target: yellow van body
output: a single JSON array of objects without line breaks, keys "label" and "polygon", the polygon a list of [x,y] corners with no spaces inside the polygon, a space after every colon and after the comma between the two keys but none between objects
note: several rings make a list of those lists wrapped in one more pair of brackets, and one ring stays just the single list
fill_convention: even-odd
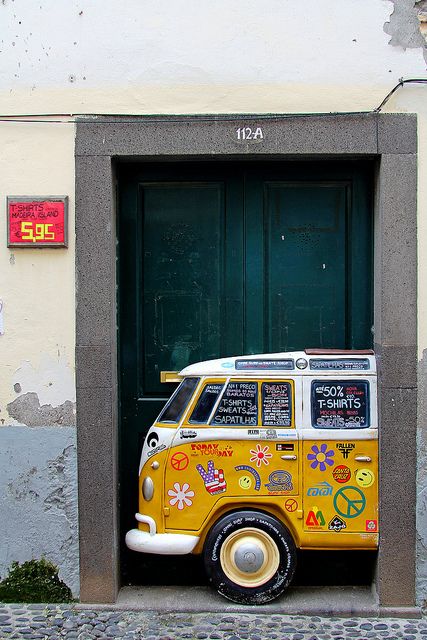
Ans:
[{"label": "yellow van body", "polygon": [[378,429],[376,364],[372,352],[332,352],[308,351],[235,357],[194,364],[181,371],[182,383],[151,428],[142,452],[139,476],[139,497],[138,529],[131,530],[126,537],[127,546],[137,551],[164,554],[204,553],[208,574],[220,593],[237,602],[262,603],[275,598],[291,580],[295,566],[295,549],[375,549],[378,544]]}]

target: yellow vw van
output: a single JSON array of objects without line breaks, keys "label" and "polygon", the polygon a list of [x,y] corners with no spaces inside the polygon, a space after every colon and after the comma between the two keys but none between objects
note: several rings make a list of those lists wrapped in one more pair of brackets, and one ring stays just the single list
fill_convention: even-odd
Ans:
[{"label": "yellow vw van", "polygon": [[296,566],[296,549],[376,549],[378,541],[378,434],[376,362],[372,351],[307,351],[233,357],[192,364],[180,372],[181,383],[149,431],[142,452],[139,474],[139,512],[135,515],[139,526],[126,534],[126,544],[132,550],[154,554],[202,554],[209,579],[222,595],[238,603],[261,604],[276,598],[291,582]]}]

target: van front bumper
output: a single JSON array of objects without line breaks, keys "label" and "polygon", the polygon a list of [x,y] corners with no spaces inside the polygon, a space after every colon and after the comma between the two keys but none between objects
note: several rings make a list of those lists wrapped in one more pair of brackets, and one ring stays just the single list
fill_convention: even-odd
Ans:
[{"label": "van front bumper", "polygon": [[133,529],[127,532],[125,540],[127,547],[135,551],[146,553],[165,555],[182,555],[191,553],[199,541],[199,537],[186,534],[172,534],[166,533],[160,534],[156,533],[156,522],[150,517],[139,513],[135,515],[138,521],[149,525],[150,532],[145,532],[138,529]]}]

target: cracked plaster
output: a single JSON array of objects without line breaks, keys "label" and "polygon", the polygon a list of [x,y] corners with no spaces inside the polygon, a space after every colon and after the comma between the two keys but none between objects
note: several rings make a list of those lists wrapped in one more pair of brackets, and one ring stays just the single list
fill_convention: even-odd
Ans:
[{"label": "cracked plaster", "polygon": [[54,407],[51,405],[41,405],[37,393],[27,393],[20,396],[15,400],[7,405],[7,410],[10,417],[20,424],[31,427],[52,426],[63,426],[67,427],[75,424],[75,404],[68,400],[58,406]]},{"label": "cracked plaster", "polygon": [[384,32],[391,36],[389,43],[391,46],[401,47],[405,50],[408,48],[422,48],[425,60],[427,63],[427,45],[426,41],[427,33],[424,26],[424,17],[427,17],[427,0],[389,0],[394,4],[394,9],[390,16],[390,20],[384,24]]}]

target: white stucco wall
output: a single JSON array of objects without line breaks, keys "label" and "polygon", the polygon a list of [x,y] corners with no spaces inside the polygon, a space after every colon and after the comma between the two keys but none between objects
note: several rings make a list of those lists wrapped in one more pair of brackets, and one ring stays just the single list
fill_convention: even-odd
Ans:
[{"label": "white stucco wall", "polygon": [[[219,0],[214,3],[203,0],[129,0],[125,3],[99,0],[2,0],[0,7],[0,116],[47,114],[41,121],[0,121],[0,297],[3,302],[4,335],[0,336],[0,428],[27,423],[10,415],[6,406],[20,397],[36,393],[40,404],[57,408],[59,418],[65,414],[71,430],[70,409],[75,400],[74,375],[74,125],[71,119],[49,114],[130,114],[261,113],[299,113],[373,110],[401,77],[427,77],[422,47],[391,46],[384,25],[395,7],[391,0],[276,0],[260,3],[255,0]],[[6,249],[6,195],[69,195],[69,249]],[[427,84],[401,87],[384,110],[417,113],[419,129],[419,316],[418,351],[420,362],[427,347],[427,220]],[[409,6],[407,19],[402,17],[402,31],[417,17]],[[425,412],[420,411],[420,433],[426,419]],[[64,428],[53,419],[50,430]],[[52,452],[46,449],[46,461],[58,451]],[[427,584],[427,569],[419,585]],[[425,387],[424,373],[419,380]]]},{"label": "white stucco wall", "polygon": [[[74,268],[74,124],[30,123],[0,123],[0,236],[2,243],[0,254],[0,298],[3,302],[3,323],[4,333],[0,338],[0,424],[19,424],[19,420],[11,419],[6,406],[22,394],[36,392],[41,403],[56,407],[66,402],[75,403],[74,365],[74,299],[75,295]],[[70,240],[68,249],[7,248],[6,195],[45,196],[69,194]]]},{"label": "white stucco wall", "polygon": [[2,64],[0,71],[0,94],[3,113],[172,113],[269,111],[284,112],[372,109],[400,77],[426,73],[421,49],[403,49],[387,45],[390,38],[382,29],[394,7],[390,0],[312,0],[269,0],[264,6],[253,0],[220,1],[213,3],[195,0],[129,0],[123,5],[111,1],[91,0],[37,0],[4,0],[1,6]]}]

